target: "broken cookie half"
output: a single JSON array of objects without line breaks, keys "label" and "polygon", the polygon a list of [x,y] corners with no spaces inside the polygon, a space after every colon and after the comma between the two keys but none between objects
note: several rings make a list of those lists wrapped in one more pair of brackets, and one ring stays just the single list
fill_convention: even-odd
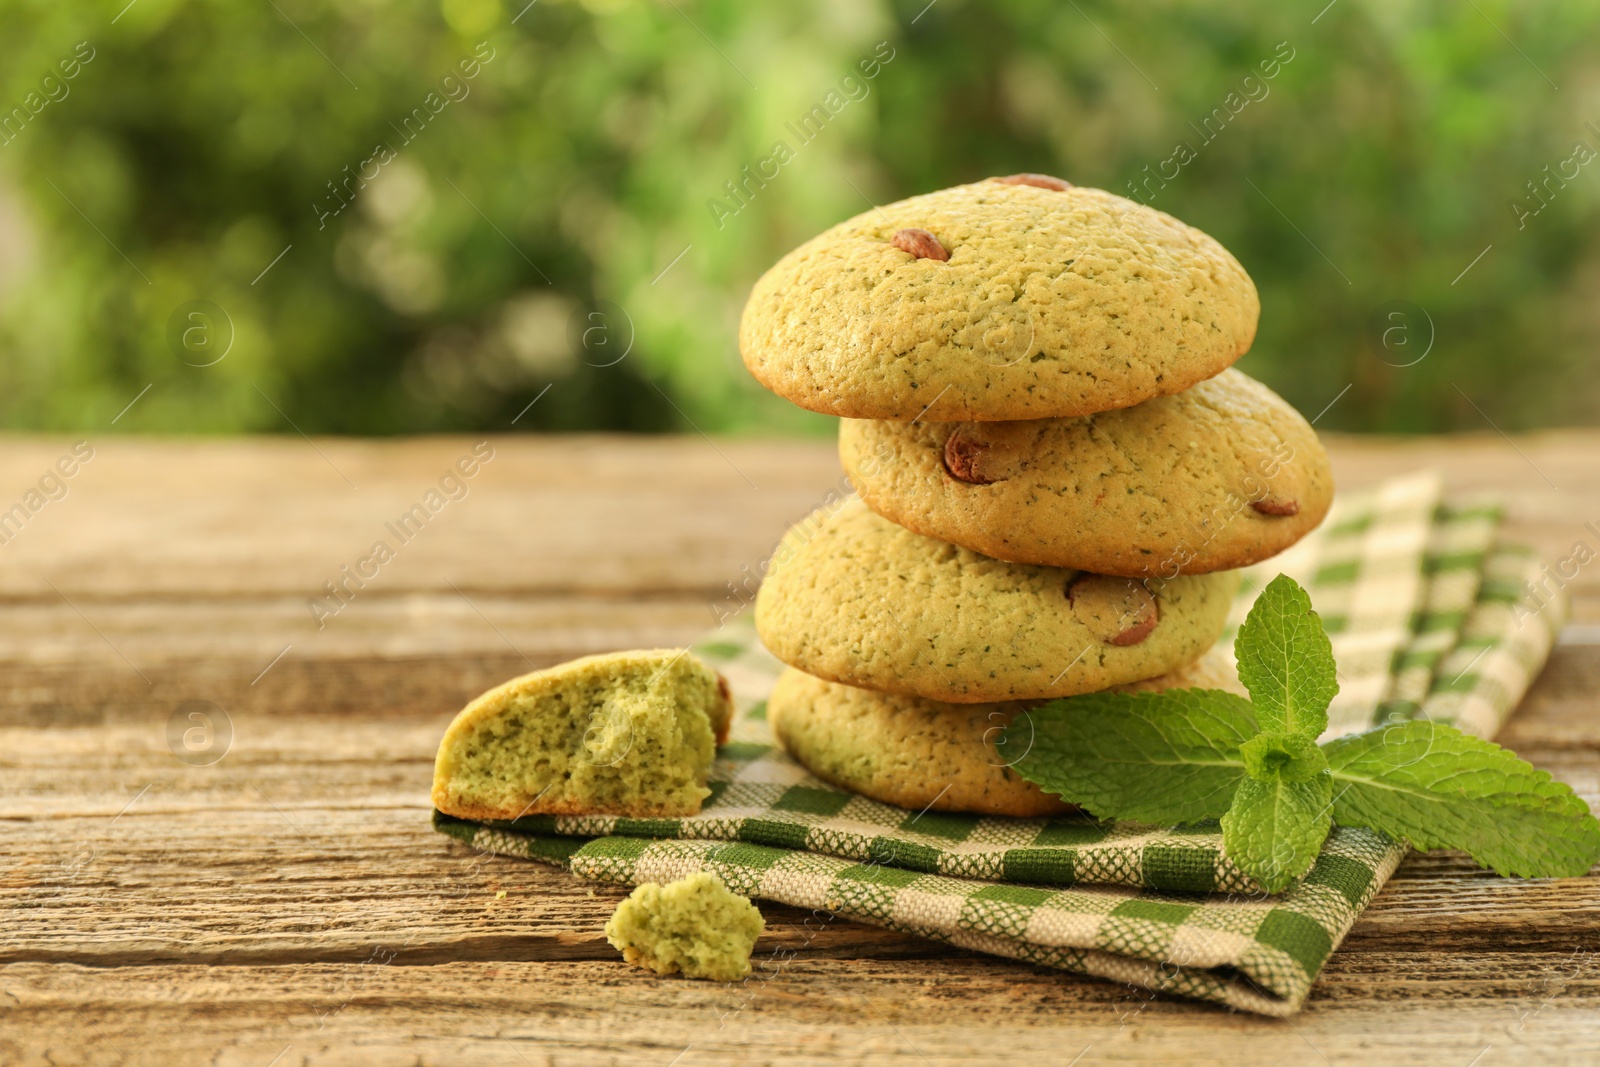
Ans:
[{"label": "broken cookie half", "polygon": [[608,814],[639,817],[670,817],[697,814],[710,791],[705,784],[717,745],[725,741],[734,706],[725,679],[685,650],[668,649],[610,653],[583,658],[516,678],[483,694],[458,713],[446,732],[437,755],[432,796],[434,806],[447,815],[476,820],[509,820],[532,814]]}]

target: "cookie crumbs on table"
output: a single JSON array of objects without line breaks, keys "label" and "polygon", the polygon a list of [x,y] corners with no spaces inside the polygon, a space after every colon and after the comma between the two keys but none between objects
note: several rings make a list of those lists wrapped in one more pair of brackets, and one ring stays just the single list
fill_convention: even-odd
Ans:
[{"label": "cookie crumbs on table", "polygon": [[664,885],[649,881],[638,885],[620,905],[604,928],[608,942],[623,952],[626,962],[662,975],[682,974],[686,978],[732,982],[750,974],[750,955],[765,926],[759,910],[746,898],[729,890],[718,876],[704,870]]}]

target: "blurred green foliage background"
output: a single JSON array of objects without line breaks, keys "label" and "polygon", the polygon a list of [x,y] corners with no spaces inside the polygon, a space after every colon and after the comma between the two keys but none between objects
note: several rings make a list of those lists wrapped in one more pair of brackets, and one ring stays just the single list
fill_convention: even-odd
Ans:
[{"label": "blurred green foliage background", "polygon": [[[752,280],[791,246],[874,203],[996,174],[1033,169],[1144,198],[1216,236],[1244,262],[1262,293],[1258,342],[1240,364],[1313,416],[1336,398],[1318,427],[1407,432],[1596,422],[1600,341],[1600,160],[1600,111],[1600,6],[1590,2],[1367,0],[1207,3],[832,0],[754,4],[725,0],[371,0],[140,0],[95,6],[7,0],[0,12],[0,426],[181,432],[276,430],[375,434],[472,429],[829,430],[830,424],[764,393],[743,373],[736,350],[737,317]],[[723,188],[781,141],[794,156],[742,205]],[[837,114],[806,144],[788,129],[833,91]],[[228,324],[173,314],[198,299],[223,308]],[[1260,64],[1290,54],[1269,80]]]}]

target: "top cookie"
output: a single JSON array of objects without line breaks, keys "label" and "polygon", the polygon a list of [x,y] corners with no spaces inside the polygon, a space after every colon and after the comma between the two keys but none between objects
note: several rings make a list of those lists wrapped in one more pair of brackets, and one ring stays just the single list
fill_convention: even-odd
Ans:
[{"label": "top cookie", "polygon": [[1230,366],[1253,341],[1260,306],[1255,287],[1239,263],[1211,237],[1161,212],[1099,189],[1051,187],[1042,176],[1018,176],[1036,185],[992,179],[903,200],[844,221],[788,254],[756,282],[740,323],[740,345],[745,364],[762,384],[804,408],[839,416],[905,421],[989,421],[1078,416],[1119,408],[1188,388]]}]

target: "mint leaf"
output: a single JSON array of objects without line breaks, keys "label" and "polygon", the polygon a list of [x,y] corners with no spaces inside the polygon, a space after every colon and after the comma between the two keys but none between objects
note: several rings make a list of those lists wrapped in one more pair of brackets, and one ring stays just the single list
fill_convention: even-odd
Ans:
[{"label": "mint leaf", "polygon": [[1221,817],[1225,854],[1243,871],[1267,891],[1275,894],[1308,870],[1315,861],[1331,825],[1332,782],[1328,773],[1319,773],[1308,779],[1294,782],[1283,778],[1265,781],[1248,777],[1240,783],[1229,811]]},{"label": "mint leaf", "polygon": [[1314,740],[1305,734],[1270,731],[1259,734],[1242,745],[1240,752],[1248,775],[1261,781],[1283,780],[1293,782],[1307,781],[1328,768],[1326,758]]},{"label": "mint leaf", "polygon": [[1227,691],[1190,689],[1140,693],[1093,693],[1054,701],[1018,716],[1008,727],[1001,751],[1026,753],[1013,766],[1023,777],[1102,818],[1116,818],[1163,824],[1188,823],[1222,816],[1245,772],[1238,747],[1258,730],[1248,701]]},{"label": "mint leaf", "polygon": [[1326,709],[1339,688],[1331,644],[1304,590],[1287,575],[1279,574],[1259,595],[1240,629],[1234,645],[1240,679],[1250,693],[1255,712],[1265,730],[1302,732],[1315,739],[1328,725]]},{"label": "mint leaf", "polygon": [[1449,848],[1462,850],[1503,876],[1572,877],[1584,874],[1600,857],[1600,827],[1581,798],[1567,786],[1495,744],[1465,734],[1449,726],[1424,720],[1395,725],[1335,740],[1324,746],[1334,781],[1333,817],[1339,824],[1365,826],[1408,841],[1420,849]]}]

